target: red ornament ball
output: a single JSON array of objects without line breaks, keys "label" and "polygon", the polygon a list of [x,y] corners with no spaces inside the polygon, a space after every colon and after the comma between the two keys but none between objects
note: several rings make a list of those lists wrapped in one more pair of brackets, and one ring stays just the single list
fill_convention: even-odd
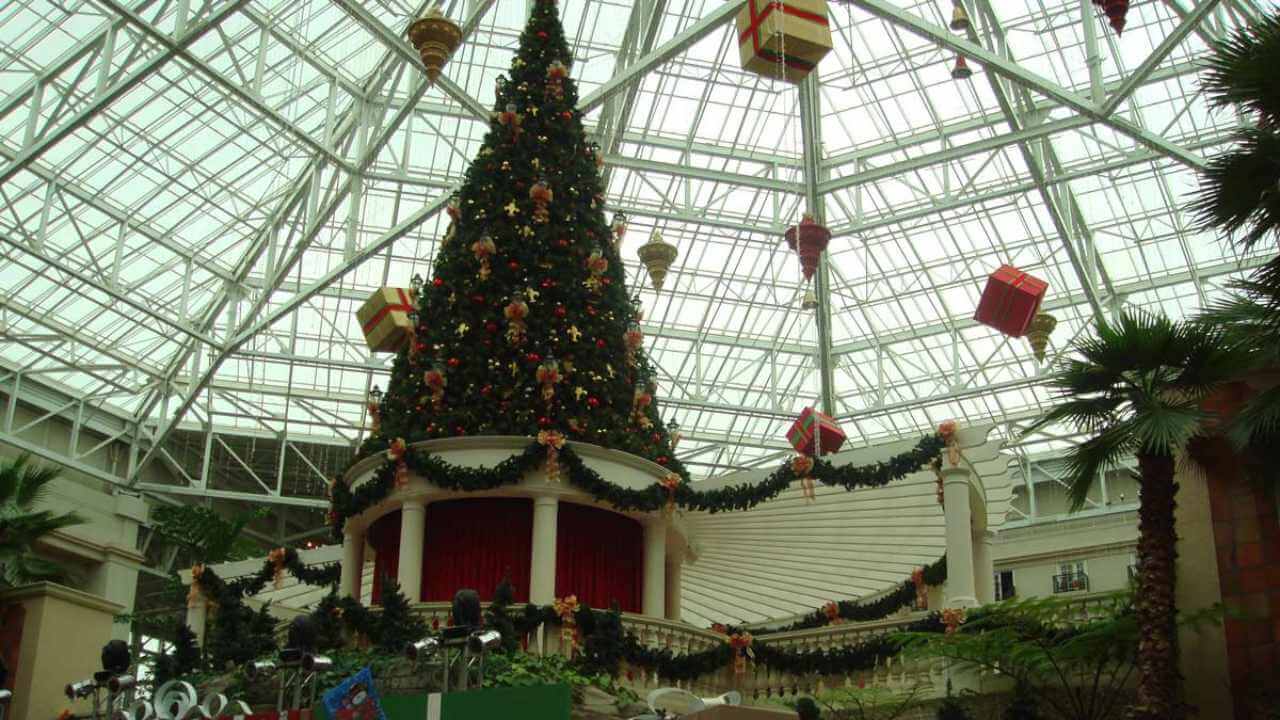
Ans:
[{"label": "red ornament ball", "polygon": [[471,298],[472,302],[478,305],[484,304],[486,301],[485,295],[477,293],[472,295]]},{"label": "red ornament ball", "polygon": [[496,322],[490,321],[485,324],[485,328],[487,332],[492,333],[496,333],[498,329],[498,326]]},{"label": "red ornament ball", "polygon": [[547,32],[545,31],[541,31],[541,30],[537,32],[537,37],[540,39],[546,39],[549,37]]},{"label": "red ornament ball", "polygon": [[465,436],[467,433],[465,429],[461,426],[455,426],[455,434],[459,436]]},{"label": "red ornament ball", "polygon": [[657,463],[664,466],[668,464],[669,460],[665,455],[656,457],[656,461]]},{"label": "red ornament ball", "polygon": [[510,260],[508,263],[508,268],[512,271],[518,271],[520,267],[519,261],[514,260]]},{"label": "red ornament ball", "polygon": [[594,317],[597,313],[595,306],[589,305],[586,308],[587,314]]},{"label": "red ornament ball", "polygon": [[604,339],[596,339],[596,347],[602,350],[606,348],[606,343]]},{"label": "red ornament ball", "polygon": [[447,361],[448,366],[451,368],[457,368],[460,364],[459,358],[455,357],[450,357]]},{"label": "red ornament ball", "polygon": [[432,280],[434,287],[442,287],[444,284],[443,278],[437,277]]},{"label": "red ornament ball", "polygon": [[542,416],[538,418],[538,422],[539,426],[545,428],[551,426],[552,422],[550,418],[546,416]]},{"label": "red ornament ball", "polygon": [[541,282],[541,287],[544,289],[549,289],[556,286],[556,282],[549,278],[544,278]]},{"label": "red ornament ball", "polygon": [[541,362],[541,356],[535,352],[531,352],[525,355],[525,359],[530,363],[537,363]]},{"label": "red ornament ball", "polygon": [[567,110],[564,110],[561,115],[564,120],[568,121],[572,120],[573,115],[571,111]]},{"label": "red ornament ball", "polygon": [[597,397],[589,396],[587,400],[587,404],[589,408],[595,409],[599,407],[600,401]]},{"label": "red ornament ball", "polygon": [[558,247],[565,248],[569,247],[570,243],[568,239],[564,238],[560,238],[557,242]]},{"label": "red ornament ball", "polygon": [[567,314],[567,309],[562,305],[557,305],[554,311],[555,315],[559,318],[565,318]]},{"label": "red ornament ball", "polygon": [[492,391],[492,385],[487,384],[482,387],[480,391],[481,395],[486,397],[490,395]]}]

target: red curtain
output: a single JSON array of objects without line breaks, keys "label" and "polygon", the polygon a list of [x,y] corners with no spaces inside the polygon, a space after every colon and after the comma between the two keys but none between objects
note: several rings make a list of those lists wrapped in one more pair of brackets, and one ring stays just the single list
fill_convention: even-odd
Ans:
[{"label": "red curtain", "polygon": [[[398,574],[398,565],[401,518],[401,512],[396,510],[381,517],[372,524],[366,534],[366,540],[375,550],[375,564],[372,588],[372,604],[380,604],[383,577],[396,578]],[[402,587],[402,591],[413,601],[412,595]]]},{"label": "red curtain", "polygon": [[514,584],[516,601],[527,602],[530,580],[532,521],[532,503],[529,499],[509,498],[478,498],[434,502],[427,505],[423,579],[423,594],[426,601],[450,601],[458,589],[467,588],[476,590],[483,602],[492,599],[493,591],[505,575]]},{"label": "red curtain", "polygon": [[573,594],[594,608],[607,608],[615,599],[623,611],[640,612],[643,577],[643,529],[634,519],[606,510],[562,501],[558,507],[556,576],[555,591],[557,597]]}]

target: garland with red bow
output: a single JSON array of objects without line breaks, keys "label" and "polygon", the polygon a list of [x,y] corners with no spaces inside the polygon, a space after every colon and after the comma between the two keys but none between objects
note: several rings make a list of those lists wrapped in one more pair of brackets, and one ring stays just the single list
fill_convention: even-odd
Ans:
[{"label": "garland with red bow", "polygon": [[574,487],[620,511],[652,512],[677,507],[690,511],[720,512],[746,510],[775,498],[799,479],[850,490],[861,488],[880,487],[926,467],[946,446],[939,434],[925,435],[914,447],[890,459],[862,466],[837,466],[823,459],[812,459],[812,466],[793,467],[793,461],[788,461],[759,483],[734,485],[710,490],[698,490],[682,470],[675,471],[683,481],[674,487],[659,480],[646,489],[631,489],[612,483],[587,466],[558,431],[544,431],[522,451],[487,469],[453,465],[430,453],[409,446],[377,468],[369,480],[353,491],[341,480],[333,486],[329,518],[334,539],[340,538],[345,520],[385,500],[395,488],[396,477],[408,471],[445,490],[475,492],[516,484],[527,474],[555,459],[555,477],[565,476]]}]

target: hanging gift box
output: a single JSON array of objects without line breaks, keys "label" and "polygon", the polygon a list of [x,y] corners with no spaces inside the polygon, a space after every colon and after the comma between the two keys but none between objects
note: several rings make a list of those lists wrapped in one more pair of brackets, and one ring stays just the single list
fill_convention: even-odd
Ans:
[{"label": "hanging gift box", "polygon": [[974,318],[977,322],[990,326],[1011,337],[1023,337],[1039,309],[1048,286],[1046,282],[1008,265],[1002,265],[989,278],[978,305]]},{"label": "hanging gift box", "polygon": [[837,451],[846,439],[846,435],[831,417],[811,408],[806,407],[787,433],[787,439],[802,455],[815,455],[815,436],[819,437],[820,450],[822,455]]},{"label": "hanging gift box", "polygon": [[760,75],[797,83],[810,73],[816,65],[833,47],[825,0],[789,0],[785,2],[764,0],[747,0],[737,16],[737,25],[741,62],[744,69]]},{"label": "hanging gift box", "polygon": [[396,352],[406,345],[413,332],[413,324],[408,315],[414,310],[413,294],[411,290],[404,288],[379,288],[357,311],[357,317],[369,347],[374,352]]}]

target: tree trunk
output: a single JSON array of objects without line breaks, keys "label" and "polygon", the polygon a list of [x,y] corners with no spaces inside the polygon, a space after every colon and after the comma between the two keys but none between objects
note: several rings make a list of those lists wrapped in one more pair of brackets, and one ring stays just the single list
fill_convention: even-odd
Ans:
[{"label": "tree trunk", "polygon": [[1137,702],[1132,709],[1133,720],[1183,720],[1185,711],[1181,698],[1181,682],[1176,633],[1175,587],[1176,533],[1174,515],[1177,486],[1174,481],[1175,461],[1168,455],[1139,454],[1140,488],[1138,559],[1138,587],[1135,599],[1135,607],[1139,629]]}]

